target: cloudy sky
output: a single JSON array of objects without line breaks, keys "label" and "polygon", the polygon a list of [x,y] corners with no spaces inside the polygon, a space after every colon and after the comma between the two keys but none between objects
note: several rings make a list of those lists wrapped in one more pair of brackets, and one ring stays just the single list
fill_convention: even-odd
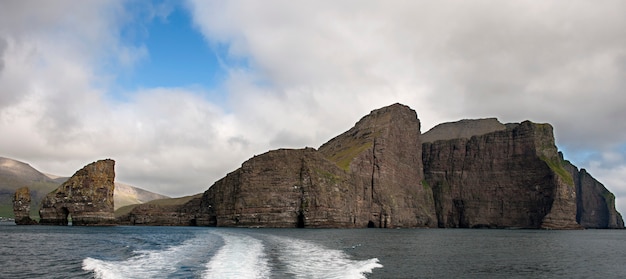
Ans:
[{"label": "cloudy sky", "polygon": [[399,102],[416,109],[424,132],[438,123],[466,118],[497,117],[503,122],[535,121],[553,124],[558,146],[576,166],[587,169],[617,195],[620,212],[626,213],[626,27],[626,1],[589,1],[567,0],[543,1],[289,1],[285,0],[171,1],[4,1],[0,2],[0,156],[22,160],[45,172],[68,176],[86,164],[102,158],[116,159],[117,180],[171,196],[200,193],[251,156],[280,147],[316,147],[347,129],[373,109]]}]

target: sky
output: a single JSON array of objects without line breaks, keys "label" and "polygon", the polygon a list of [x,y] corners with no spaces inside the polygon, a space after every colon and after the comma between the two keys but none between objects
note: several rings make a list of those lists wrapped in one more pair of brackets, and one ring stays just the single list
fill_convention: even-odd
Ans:
[{"label": "sky", "polygon": [[574,165],[587,170],[617,196],[618,210],[626,214],[626,25],[626,1],[607,0],[602,2],[571,0],[537,1],[472,1],[452,0],[430,1],[368,1],[205,0],[169,1],[40,1],[8,0],[0,2],[0,156],[21,160],[46,173],[69,176],[88,163],[108,157],[116,160],[116,180],[173,197],[200,193],[249,158],[272,149],[316,147],[348,129],[372,110],[398,102],[412,107],[420,117],[423,132],[442,122],[473,118],[496,117],[503,123],[528,120],[553,124],[557,146]]}]

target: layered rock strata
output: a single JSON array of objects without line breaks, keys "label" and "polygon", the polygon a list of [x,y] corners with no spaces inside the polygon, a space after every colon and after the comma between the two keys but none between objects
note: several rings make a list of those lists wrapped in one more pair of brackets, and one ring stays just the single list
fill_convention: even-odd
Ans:
[{"label": "layered rock strata", "polygon": [[113,195],[114,191],[114,181],[115,175],[114,168],[115,162],[110,159],[95,162],[88,165],[78,171],[70,178],[55,190],[44,197],[39,211],[41,219],[39,224],[54,225],[68,225],[68,218],[71,218],[72,225],[84,226],[89,225],[110,225],[115,224]]},{"label": "layered rock strata", "polygon": [[303,149],[283,149],[271,151],[244,162],[240,168],[218,181],[203,194],[201,206],[202,217],[197,220],[198,225],[223,226],[299,227],[354,227],[356,221],[354,199],[354,191],[349,182],[348,174],[326,159],[313,148]]},{"label": "layered rock strata", "polygon": [[555,145],[551,126],[547,124],[537,124],[527,121],[517,125],[510,125],[505,129],[464,138],[427,142],[423,144],[423,158],[426,179],[433,189],[437,211],[438,223],[440,227],[510,227],[535,228],[564,229],[580,228],[576,221],[576,193],[571,175],[564,169]]},{"label": "layered rock strata", "polygon": [[604,185],[591,176],[585,169],[580,169],[566,161],[565,166],[573,178],[576,189],[577,197],[577,206],[576,219],[579,224],[586,228],[611,229],[620,229],[624,228],[624,223],[621,214],[615,208],[615,197],[611,192],[606,189]]},{"label": "layered rock strata", "polygon": [[373,111],[357,122],[355,126],[346,132],[334,138],[320,147],[319,152],[350,174],[356,197],[356,212],[358,221],[367,220],[370,227],[436,227],[436,221],[433,197],[431,188],[424,184],[423,166],[421,158],[422,148],[420,138],[420,122],[415,111],[399,103]]},{"label": "layered rock strata", "polygon": [[29,214],[31,205],[31,197],[30,192],[28,187],[21,187],[23,188],[18,188],[14,194],[13,201],[13,208],[15,223],[18,225],[32,225],[38,223],[31,219]]},{"label": "layered rock strata", "polygon": [[417,145],[420,135],[420,124],[415,112],[406,106],[397,104],[374,111],[360,120],[355,127],[325,144],[318,151],[312,148],[293,150],[284,149],[271,151],[248,160],[240,168],[218,181],[203,194],[201,212],[195,222],[199,225],[224,226],[307,227],[333,227],[342,228],[365,227],[436,227],[436,221],[431,189],[422,184],[423,177],[421,155],[421,145]]},{"label": "layered rock strata", "polygon": [[583,170],[579,171],[562,159],[556,148],[551,125],[528,122],[503,124],[494,118],[443,123],[421,136],[419,119],[413,110],[403,105],[395,104],[374,111],[357,122],[353,128],[329,141],[317,150],[311,148],[274,150],[251,158],[240,167],[215,183],[199,197],[180,205],[144,205],[136,207],[125,220],[132,224],[157,225],[195,225],[249,227],[323,227],[346,228],[375,227],[430,227],[578,229],[583,227],[606,228],[623,228],[623,221],[615,209],[613,195]]}]

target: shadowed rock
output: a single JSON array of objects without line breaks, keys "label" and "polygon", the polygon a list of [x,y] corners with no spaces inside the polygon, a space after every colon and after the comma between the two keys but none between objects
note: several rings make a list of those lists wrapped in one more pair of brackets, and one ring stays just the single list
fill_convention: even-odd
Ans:
[{"label": "shadowed rock", "polygon": [[565,166],[572,176],[576,185],[577,199],[577,212],[576,216],[577,222],[585,228],[616,229],[624,229],[624,223],[621,214],[615,208],[615,196],[603,186],[604,185],[591,176],[584,168],[579,171],[577,167],[566,161]]},{"label": "shadowed rock", "polygon": [[18,225],[30,225],[37,224],[37,222],[31,219],[29,214],[30,210],[31,199],[30,192],[28,187],[23,187],[18,189],[17,189],[14,195],[13,200],[13,210],[15,218],[15,223]]},{"label": "shadowed rock", "polygon": [[362,227],[365,223],[375,227],[436,227],[435,210],[431,187],[423,183],[422,147],[420,143],[420,122],[415,111],[401,104],[395,104],[374,111],[357,122],[355,126],[346,132],[334,138],[320,147],[319,151],[351,175],[356,197],[357,221]]},{"label": "shadowed rock", "polygon": [[576,205],[575,187],[571,175],[564,169],[555,145],[551,126],[547,124],[537,124],[527,121],[517,125],[508,125],[507,129],[471,137],[437,141],[423,144],[425,177],[433,188],[437,210],[437,216],[440,227],[511,227],[565,229],[580,228],[575,219]]},{"label": "shadowed rock", "polygon": [[115,223],[114,212],[114,203],[113,199],[115,174],[114,169],[115,162],[110,159],[106,159],[91,163],[75,173],[72,177],[65,182],[54,191],[50,193],[44,198],[39,212],[41,217],[40,224],[53,225],[68,225],[68,217],[71,217],[72,225],[111,225]]},{"label": "shadowed rock", "polygon": [[415,111],[400,103],[373,111],[357,122],[354,127],[324,144],[317,150],[311,148],[273,150],[249,159],[239,168],[216,182],[199,197],[176,204],[156,204],[136,206],[124,220],[130,224],[232,226],[241,227],[315,227],[353,228],[370,227],[431,227],[581,229],[577,221],[587,227],[621,228],[624,223],[615,209],[613,195],[583,171],[571,170],[559,154],[555,145],[552,126],[529,122],[502,124],[494,118],[443,123],[424,134],[424,144],[420,134],[420,123]]}]

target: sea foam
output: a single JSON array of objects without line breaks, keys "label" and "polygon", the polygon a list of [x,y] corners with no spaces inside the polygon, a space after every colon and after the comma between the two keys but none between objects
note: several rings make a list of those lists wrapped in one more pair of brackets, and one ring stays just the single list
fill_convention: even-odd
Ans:
[{"label": "sea foam", "polygon": [[341,250],[330,249],[314,243],[297,239],[274,236],[270,238],[280,252],[278,257],[286,266],[289,274],[297,278],[336,278],[349,279],[366,278],[365,273],[371,273],[373,269],[383,267],[377,258],[373,258],[365,260],[353,260],[345,253]]},{"label": "sea foam", "polygon": [[136,251],[135,255],[124,261],[109,261],[88,257],[83,260],[82,266],[83,270],[92,271],[95,277],[101,279],[134,278],[170,278],[177,277],[176,272],[184,268],[188,265],[187,261],[200,257],[205,257],[209,248],[208,237],[203,235],[199,235],[180,244],[163,250],[148,250]]},{"label": "sea foam", "polygon": [[270,278],[270,270],[267,259],[264,252],[264,246],[261,240],[252,237],[248,235],[231,232],[215,232],[223,238],[224,244],[213,258],[207,264],[207,270],[203,277],[208,279],[225,278]]}]

